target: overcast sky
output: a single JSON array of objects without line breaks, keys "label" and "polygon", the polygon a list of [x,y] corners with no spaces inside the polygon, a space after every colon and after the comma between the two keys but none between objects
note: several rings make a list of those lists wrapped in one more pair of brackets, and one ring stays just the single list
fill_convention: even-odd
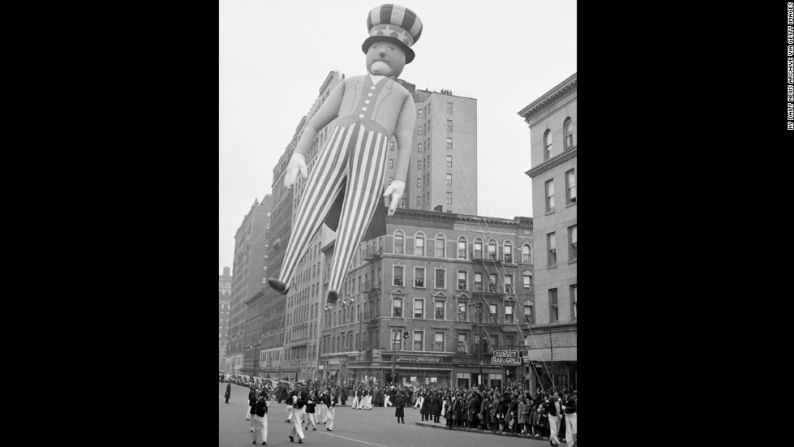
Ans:
[{"label": "overcast sky", "polygon": [[[220,129],[219,152],[219,275],[224,266],[232,267],[235,233],[254,201],[271,192],[273,168],[289,143],[301,117],[309,111],[327,74],[334,69],[350,76],[367,73],[361,45],[367,36],[366,17],[371,8],[388,2],[373,0],[224,0],[219,3],[220,21],[219,48]],[[478,195],[479,215],[498,217],[532,216],[530,179],[524,172],[530,168],[530,131],[517,112],[576,71],[576,0],[402,0],[396,3],[414,11],[425,25],[421,37],[413,46],[417,58],[405,67],[400,77],[422,89],[437,90],[448,89],[456,95],[477,98]]]}]

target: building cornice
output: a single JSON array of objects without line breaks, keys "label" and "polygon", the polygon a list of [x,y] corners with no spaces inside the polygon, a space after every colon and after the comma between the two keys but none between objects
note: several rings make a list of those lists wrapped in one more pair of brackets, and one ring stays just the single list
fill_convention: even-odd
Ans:
[{"label": "building cornice", "polygon": [[569,77],[537,99],[519,111],[518,115],[528,120],[537,112],[562,96],[576,88],[577,82],[577,73],[574,73]]},{"label": "building cornice", "polygon": [[529,170],[525,172],[531,179],[559,165],[576,157],[578,147],[574,146],[573,148],[566,151],[559,155],[552,158]]},{"label": "building cornice", "polygon": [[[532,221],[532,217],[520,217],[515,219],[511,219],[473,215],[468,215],[446,212],[429,211],[418,209],[410,209],[398,208],[395,213],[394,217],[423,217],[433,219],[457,222],[482,222],[490,224],[497,224],[510,226],[531,225]],[[392,220],[389,224],[395,224]]]}]

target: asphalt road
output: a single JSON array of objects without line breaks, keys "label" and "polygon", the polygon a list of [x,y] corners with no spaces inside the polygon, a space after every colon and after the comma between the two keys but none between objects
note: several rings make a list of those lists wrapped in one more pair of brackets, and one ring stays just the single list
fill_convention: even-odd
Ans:
[{"label": "asphalt road", "polygon": [[[521,438],[421,427],[414,423],[422,419],[418,409],[405,408],[405,424],[397,424],[394,415],[394,408],[375,407],[371,410],[353,410],[348,406],[336,408],[333,432],[328,432],[324,425],[318,425],[318,430],[305,432],[304,445],[330,447],[422,447],[426,446],[439,447],[447,446],[462,447],[492,447],[496,446],[513,447],[548,447],[548,441],[543,441]],[[248,388],[232,384],[232,393],[229,403],[225,404],[224,394],[227,383],[219,383],[219,447],[240,447],[252,445],[252,439],[245,416],[247,405]],[[274,400],[269,403],[268,422],[268,446],[297,446],[297,437],[294,443],[290,443],[288,435],[292,425],[284,422],[287,414],[285,404],[277,404]]]}]

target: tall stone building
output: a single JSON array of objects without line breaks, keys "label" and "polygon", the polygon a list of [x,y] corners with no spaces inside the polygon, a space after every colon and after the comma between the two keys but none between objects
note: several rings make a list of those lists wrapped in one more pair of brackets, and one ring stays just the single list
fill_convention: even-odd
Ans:
[{"label": "tall stone building", "polygon": [[[512,220],[453,213],[398,209],[395,215],[386,218],[386,234],[362,243],[346,279],[337,304],[324,310],[320,357],[323,378],[349,383],[371,380],[378,383],[433,384],[460,386],[477,385],[497,386],[507,379],[522,380],[527,372],[523,366],[504,367],[491,365],[493,350],[520,350],[534,320],[534,300],[532,284],[532,218],[518,217]],[[333,256],[333,243],[324,247],[327,266]]]},{"label": "tall stone building", "polygon": [[219,275],[219,302],[218,300],[219,309],[219,371],[227,371],[225,363],[226,350],[228,331],[228,325],[230,312],[232,284],[232,278],[229,267],[224,267],[223,271],[223,275]]},{"label": "tall stone building", "polygon": [[518,112],[530,127],[531,155],[532,167],[525,173],[532,179],[533,193],[532,202],[534,221],[534,237],[536,241],[534,248],[536,289],[537,327],[533,328],[535,336],[528,356],[535,364],[541,384],[547,388],[553,383],[556,388],[576,387],[577,377],[577,245],[577,137],[575,132],[577,121],[577,75],[569,77]]},{"label": "tall stone building", "polygon": [[266,195],[261,202],[255,200],[237,231],[235,235],[235,248],[233,270],[231,308],[229,327],[229,339],[227,347],[227,361],[231,362],[233,373],[242,373],[244,349],[246,345],[245,335],[246,329],[246,302],[252,297],[262,290],[266,278],[265,259],[268,241],[267,236],[269,232],[272,200],[270,195]]}]

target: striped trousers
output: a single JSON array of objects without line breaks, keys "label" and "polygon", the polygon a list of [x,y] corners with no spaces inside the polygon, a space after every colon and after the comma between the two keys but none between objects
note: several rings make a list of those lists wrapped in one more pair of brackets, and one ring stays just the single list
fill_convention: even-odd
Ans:
[{"label": "striped trousers", "polygon": [[369,225],[382,194],[384,179],[386,155],[389,137],[380,125],[370,120],[347,117],[339,120],[318,157],[309,175],[298,209],[280,273],[279,280],[289,287],[294,272],[312,237],[320,228],[340,191],[344,188],[345,192],[337,232],[333,259],[329,280],[329,291],[339,291],[360,242]]}]

